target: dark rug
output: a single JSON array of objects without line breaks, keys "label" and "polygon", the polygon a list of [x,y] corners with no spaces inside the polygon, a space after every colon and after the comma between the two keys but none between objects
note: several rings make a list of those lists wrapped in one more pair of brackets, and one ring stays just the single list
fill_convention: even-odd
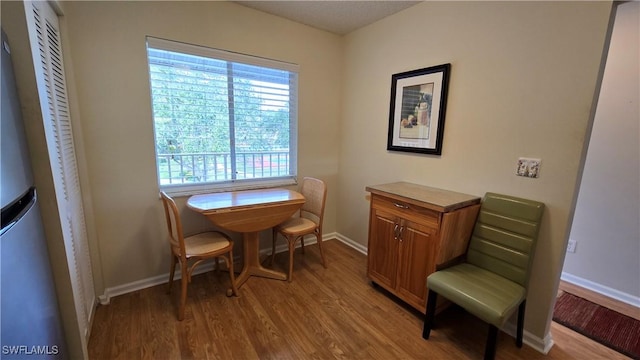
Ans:
[{"label": "dark rug", "polygon": [[584,299],[565,292],[557,299],[554,310],[553,320],[608,347],[634,359],[640,359],[640,321],[596,304]]}]

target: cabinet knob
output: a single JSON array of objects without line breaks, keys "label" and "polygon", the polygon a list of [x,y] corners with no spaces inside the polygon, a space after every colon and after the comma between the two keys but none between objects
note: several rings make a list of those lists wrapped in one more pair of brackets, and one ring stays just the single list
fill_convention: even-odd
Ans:
[{"label": "cabinet knob", "polygon": [[409,206],[404,204],[394,203],[394,206],[398,208],[404,209],[408,209],[409,207]]}]

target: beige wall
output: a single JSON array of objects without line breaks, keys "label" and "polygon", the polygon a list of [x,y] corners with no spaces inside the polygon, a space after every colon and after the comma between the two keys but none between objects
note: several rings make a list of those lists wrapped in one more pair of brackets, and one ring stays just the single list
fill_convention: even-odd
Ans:
[{"label": "beige wall", "polygon": [[[343,235],[366,246],[367,238],[368,208],[365,185],[403,180],[481,196],[489,190],[543,201],[547,206],[535,259],[526,316],[525,329],[539,340],[547,334],[552,303],[562,265],[586,133],[589,127],[593,98],[597,85],[611,5],[603,2],[425,2],[348,35],[345,39],[344,89],[342,117],[337,229]],[[428,156],[386,151],[391,74],[435,65],[452,63],[442,156]],[[515,176],[517,158],[522,156],[542,158],[540,178],[531,179]]]},{"label": "beige wall", "polygon": [[[65,44],[73,62],[77,110],[75,120],[80,122],[84,147],[83,157],[86,163],[97,243],[102,266],[103,286],[96,289],[99,296],[109,288],[167,273],[169,260],[165,226],[156,178],[153,132],[145,41],[147,35],[296,63],[300,65],[299,144],[299,175],[319,177],[327,181],[329,189],[325,233],[336,232],[336,209],[341,79],[342,42],[340,37],[231,3],[221,2],[64,2],[64,23],[69,42]],[[183,199],[176,199],[186,218],[186,231],[211,227],[207,220],[185,209]]]}]

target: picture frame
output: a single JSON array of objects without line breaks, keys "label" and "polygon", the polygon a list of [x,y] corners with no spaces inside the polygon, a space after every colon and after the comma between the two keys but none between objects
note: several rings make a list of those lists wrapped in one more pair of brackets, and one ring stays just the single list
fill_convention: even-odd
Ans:
[{"label": "picture frame", "polygon": [[392,76],[387,150],[437,155],[441,155],[442,149],[446,108],[449,78],[451,65],[449,63],[435,66],[394,74]]}]

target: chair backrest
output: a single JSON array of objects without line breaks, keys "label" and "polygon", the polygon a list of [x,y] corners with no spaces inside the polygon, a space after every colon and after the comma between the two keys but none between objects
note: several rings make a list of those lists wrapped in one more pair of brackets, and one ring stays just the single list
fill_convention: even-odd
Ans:
[{"label": "chair backrest", "polygon": [[532,260],[537,240],[542,216],[544,209],[544,204],[539,202],[495,193],[487,193],[483,201],[469,246],[467,254],[467,262],[507,278],[527,288]]},{"label": "chair backrest", "polygon": [[301,188],[301,192],[305,198],[305,202],[301,208],[299,216],[307,218],[315,222],[321,230],[322,225],[325,205],[327,191],[326,184],[321,180],[309,177],[304,177]]},{"label": "chair backrest", "polygon": [[172,249],[177,250],[181,257],[185,254],[185,247],[182,226],[178,209],[174,200],[162,190],[160,193],[163,203],[169,236],[169,241]]}]

